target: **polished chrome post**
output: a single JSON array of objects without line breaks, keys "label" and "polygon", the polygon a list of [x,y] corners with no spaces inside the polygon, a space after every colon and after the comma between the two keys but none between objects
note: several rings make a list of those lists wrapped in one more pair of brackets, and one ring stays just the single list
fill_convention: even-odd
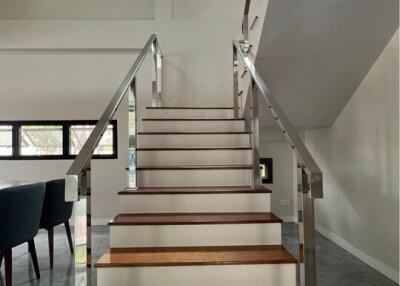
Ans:
[{"label": "polished chrome post", "polygon": [[259,143],[259,113],[258,98],[258,94],[255,88],[255,83],[253,79],[251,79],[249,90],[249,94],[246,96],[250,96],[251,104],[251,115],[252,147],[252,151],[253,173],[253,187],[257,186],[261,184],[260,169]]},{"label": "polished chrome post", "polygon": [[299,248],[300,286],[316,286],[316,267],[315,244],[315,229],[314,206],[314,200],[310,195],[310,186],[308,176],[302,166],[298,164],[298,218]]},{"label": "polished chrome post", "polygon": [[249,19],[248,21],[249,12],[251,1],[252,0],[246,0],[245,4],[244,15],[243,13],[242,29],[243,39],[244,41],[248,41],[249,39]]},{"label": "polished chrome post", "polygon": [[137,164],[137,130],[136,121],[137,123],[136,116],[137,116],[136,111],[136,78],[134,78],[128,90],[129,113],[128,118],[128,161],[128,187],[134,190],[137,186],[136,168]]},{"label": "polished chrome post", "polygon": [[152,52],[153,66],[152,88],[152,106],[155,107],[161,107],[162,105],[162,56],[161,52],[157,38],[156,37],[154,41],[152,44],[151,48]]},{"label": "polished chrome post", "polygon": [[239,118],[239,113],[238,94],[238,52],[235,46],[233,44],[233,94],[234,114],[234,118]]},{"label": "polished chrome post", "polygon": [[75,260],[75,285],[91,285],[91,173],[90,160],[78,177],[77,184],[78,188],[79,200],[75,203],[74,232],[75,240],[74,238]]}]

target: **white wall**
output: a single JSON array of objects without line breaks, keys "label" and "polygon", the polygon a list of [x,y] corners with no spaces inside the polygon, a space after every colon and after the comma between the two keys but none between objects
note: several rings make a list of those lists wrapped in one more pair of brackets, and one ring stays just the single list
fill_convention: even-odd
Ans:
[{"label": "white wall", "polygon": [[306,132],[306,143],[317,162],[323,170],[324,178],[324,199],[316,201],[316,217],[318,229],[323,233],[340,244],[371,265],[393,279],[398,281],[399,258],[399,73],[399,36],[397,32],[379,57],[366,76],[331,128],[314,130]]},{"label": "white wall", "polygon": [[[213,5],[229,7],[229,10],[220,10],[220,17],[214,13],[212,19],[204,18],[204,10],[197,16],[195,7],[179,7],[179,1],[169,0],[157,0],[154,9],[155,20],[137,21],[120,20],[116,21],[94,20],[69,20],[69,14],[58,15],[65,20],[0,20],[0,120],[98,119],[113,94],[136,57],[138,52],[152,33],[158,33],[164,56],[164,97],[165,105],[220,106],[232,106],[232,56],[231,39],[239,37],[244,2],[240,0],[202,1],[204,7],[213,10]],[[124,132],[127,128],[127,110],[122,108],[117,117],[119,134],[119,158],[115,160],[95,160],[93,167],[93,217],[95,223],[109,219],[117,213],[117,199],[116,192],[126,186],[125,169],[127,162],[127,140]],[[0,179],[43,180],[64,176],[72,161],[0,161]],[[138,101],[140,116],[144,107],[150,103],[151,75],[148,59],[138,78]],[[174,18],[176,12],[183,13],[185,8],[194,17],[183,20]],[[109,8],[116,4],[109,2]],[[123,19],[123,12],[119,14]]]},{"label": "white wall", "polygon": [[[260,158],[273,158],[273,184],[265,184],[265,186],[272,190],[271,205],[272,211],[286,221],[296,221],[294,208],[296,200],[297,190],[295,183],[297,179],[292,169],[296,166],[296,161],[295,154],[286,140],[278,129],[274,128],[262,128],[260,135]],[[282,201],[289,201],[289,205],[282,204]]]}]

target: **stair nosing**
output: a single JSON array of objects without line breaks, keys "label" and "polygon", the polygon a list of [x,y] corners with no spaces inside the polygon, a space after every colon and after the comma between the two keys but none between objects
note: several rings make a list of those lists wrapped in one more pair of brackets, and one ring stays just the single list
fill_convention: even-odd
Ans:
[{"label": "stair nosing", "polygon": [[253,134],[250,132],[243,132],[239,131],[235,132],[235,131],[230,132],[216,131],[211,132],[207,132],[201,131],[203,132],[138,132],[138,135],[207,135],[205,134],[212,135],[231,134],[244,134],[248,135]]},{"label": "stair nosing", "polygon": [[214,252],[214,253],[226,251],[235,252],[240,255],[246,251],[251,251],[259,253],[261,251],[271,252],[275,251],[279,251],[286,255],[285,257],[275,258],[264,258],[239,260],[229,259],[209,259],[207,262],[205,259],[196,261],[176,261],[154,262],[155,261],[149,262],[101,262],[102,257],[95,265],[96,268],[108,268],[127,267],[131,268],[136,267],[151,267],[186,266],[227,265],[256,265],[262,264],[266,265],[279,264],[295,264],[299,261],[282,245],[256,245],[246,246],[210,246],[188,247],[163,247],[141,248],[112,248],[105,254],[102,256],[123,253],[130,253],[134,254],[162,252],[172,255],[175,253],[190,252]]},{"label": "stair nosing", "polygon": [[[207,187],[197,187],[193,188],[185,187],[163,187],[153,188],[151,187],[147,188],[131,189],[127,188],[123,190],[118,192],[119,195],[168,195],[191,194],[249,194],[256,194],[265,193],[270,194],[273,192],[269,189],[264,187],[252,188],[247,186],[239,187],[216,187],[211,186]],[[227,190],[231,188],[238,188],[235,190]],[[152,191],[145,191],[147,190],[154,190]]]},{"label": "stair nosing", "polygon": [[244,121],[244,119],[240,118],[142,118],[142,121]]},{"label": "stair nosing", "polygon": [[172,165],[168,166],[138,166],[137,169],[139,171],[149,171],[154,170],[152,171],[161,170],[249,170],[253,169],[253,165],[199,165],[179,165],[175,166]]},{"label": "stair nosing", "polygon": [[210,150],[210,151],[217,150],[252,150],[252,148],[250,147],[190,147],[173,147],[169,148],[167,147],[163,148],[159,147],[161,148],[138,148],[135,150],[140,151],[191,151]]},{"label": "stair nosing", "polygon": [[168,109],[177,109],[188,110],[192,109],[199,110],[205,109],[205,110],[209,109],[210,110],[232,110],[235,108],[231,107],[146,107],[146,109],[161,109],[159,110]]},{"label": "stair nosing", "polygon": [[[256,212],[224,213],[214,213],[207,212],[209,213],[122,213],[117,215],[113,220],[108,223],[109,226],[125,226],[166,225],[211,225],[242,224],[282,224],[283,220],[271,212]],[[117,221],[122,217],[127,217],[138,218],[137,221]],[[149,221],[144,221],[143,217],[155,217],[159,220]],[[178,217],[182,219],[173,221],[173,219]],[[220,220],[214,218],[220,216]],[[251,218],[253,216],[259,219]],[[259,218],[260,216],[265,218]],[[139,220],[141,216],[142,220]],[[245,219],[241,218],[245,217]]]}]

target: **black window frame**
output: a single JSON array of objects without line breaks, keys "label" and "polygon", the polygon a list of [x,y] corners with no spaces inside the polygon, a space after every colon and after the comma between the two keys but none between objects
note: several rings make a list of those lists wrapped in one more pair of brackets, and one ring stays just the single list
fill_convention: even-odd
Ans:
[{"label": "black window frame", "polygon": [[273,159],[271,158],[260,158],[260,170],[262,169],[261,165],[264,165],[266,169],[266,177],[262,177],[261,175],[262,183],[263,184],[273,184]]},{"label": "black window frame", "polygon": [[[0,156],[0,161],[3,160],[72,160],[78,156],[70,154],[70,127],[77,125],[96,125],[98,121],[96,120],[37,120],[33,121],[29,120],[20,120],[16,121],[0,121],[0,126],[12,126],[12,156]],[[62,143],[63,155],[20,155],[20,134],[21,126],[29,125],[33,126],[37,125],[46,126],[46,125],[53,126],[57,125],[62,126],[62,135],[63,133]],[[118,127],[117,120],[111,120],[109,124],[113,126],[113,154],[107,155],[93,155],[92,159],[118,159]]]}]

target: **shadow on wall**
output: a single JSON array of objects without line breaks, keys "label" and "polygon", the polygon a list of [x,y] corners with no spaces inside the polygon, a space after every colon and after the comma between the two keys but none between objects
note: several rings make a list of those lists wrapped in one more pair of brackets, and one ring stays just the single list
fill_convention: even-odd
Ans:
[{"label": "shadow on wall", "polygon": [[265,77],[273,94],[295,124],[304,128],[327,127],[331,125],[339,114],[396,31],[399,25],[399,0],[300,0],[296,1],[288,0],[269,0],[269,5],[263,31],[256,66]]}]

